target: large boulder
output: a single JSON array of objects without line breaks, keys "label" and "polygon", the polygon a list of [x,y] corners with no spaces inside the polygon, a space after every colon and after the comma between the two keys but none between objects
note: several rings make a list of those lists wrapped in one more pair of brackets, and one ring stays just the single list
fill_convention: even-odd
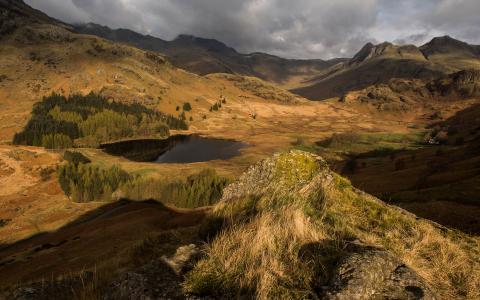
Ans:
[{"label": "large boulder", "polygon": [[414,271],[389,252],[382,249],[368,246],[357,243],[353,243],[347,248],[347,253],[340,261],[336,267],[329,286],[325,287],[324,298],[333,300],[378,299],[432,300],[436,298],[428,284]]}]

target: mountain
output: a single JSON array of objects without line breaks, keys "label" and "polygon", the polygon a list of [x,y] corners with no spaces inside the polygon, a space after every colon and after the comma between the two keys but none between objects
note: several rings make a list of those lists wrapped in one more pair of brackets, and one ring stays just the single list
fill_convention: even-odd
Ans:
[{"label": "mountain", "polygon": [[385,83],[375,84],[359,90],[349,91],[342,95],[340,102],[350,105],[358,104],[364,106],[370,106],[380,111],[401,112],[405,112],[413,110],[421,106],[430,105],[437,101],[456,100],[476,98],[480,97],[480,70],[468,69],[441,76],[437,79],[429,81],[427,80],[394,78]]},{"label": "mountain", "polygon": [[433,80],[446,74],[464,69],[480,68],[480,46],[470,45],[447,36],[436,38],[423,46],[405,45],[401,46],[386,42],[376,45],[368,43],[351,59],[313,60],[304,60],[286,59],[263,53],[241,54],[234,49],[217,40],[201,38],[189,35],[181,35],[172,41],[167,41],[147,35],[143,35],[127,29],[114,29],[91,23],[74,26],[76,32],[99,36],[110,40],[125,43],[143,49],[161,52],[167,56],[175,66],[202,75],[214,73],[230,73],[257,77],[290,89],[295,93],[312,100],[319,100],[338,97],[351,90],[361,89],[374,84],[386,83],[393,78]]},{"label": "mountain", "polygon": [[185,114],[186,118],[205,123],[214,122],[217,115],[209,110],[212,106],[222,100],[228,101],[235,109],[228,110],[239,119],[249,119],[254,109],[244,100],[277,103],[294,103],[302,100],[296,95],[253,77],[247,78],[229,74],[201,76],[176,68],[161,53],[142,50],[128,45],[112,42],[95,36],[75,33],[72,28],[31,8],[21,1],[1,1],[3,31],[0,37],[0,93],[2,113],[11,117],[0,119],[0,141],[7,141],[26,124],[34,103],[54,92],[66,95],[77,93],[86,94],[90,92],[98,93],[105,97],[127,103],[137,102],[165,113],[177,116],[181,114],[179,110],[187,101],[194,108]]},{"label": "mountain", "polygon": [[428,58],[434,57],[435,55],[448,54],[452,54],[462,56],[467,56],[479,58],[480,54],[480,46],[471,45],[462,41],[457,40],[447,35],[448,36],[436,37],[431,40],[431,41],[420,47],[420,51]]},{"label": "mountain", "polygon": [[428,81],[439,78],[447,74],[465,69],[480,69],[480,57],[479,46],[471,45],[448,37],[435,38],[430,42],[420,47],[412,45],[399,46],[387,42],[376,45],[368,43],[351,59],[323,71],[323,74],[303,83],[303,86],[293,89],[293,92],[312,100],[321,100],[341,96],[347,92],[362,89],[372,85],[388,83],[392,78],[407,79],[419,79]]},{"label": "mountain", "polygon": [[228,73],[258,77],[264,80],[290,86],[295,84],[304,79],[319,73],[323,70],[339,62],[344,61],[343,59],[322,60],[318,59],[310,60],[286,59],[263,53],[242,54],[221,42],[214,39],[208,39],[187,35],[180,35],[172,41],[167,41],[148,35],[143,35],[127,29],[113,29],[93,23],[74,25],[75,32],[94,35],[113,41],[132,45],[141,49],[160,52],[168,56],[174,65],[178,67],[200,75],[215,73]]},{"label": "mountain", "polygon": [[435,37],[428,43],[420,47],[420,49],[427,59],[431,62],[445,66],[449,72],[454,72],[463,69],[472,69],[470,68],[480,69],[480,45],[473,45],[454,39],[449,36]]},{"label": "mountain", "polygon": [[9,33],[13,31],[17,28],[28,23],[32,24],[33,23],[39,24],[46,23],[54,24],[60,26],[67,26],[67,25],[46,15],[46,14],[27,5],[21,0],[0,0],[0,35]]}]

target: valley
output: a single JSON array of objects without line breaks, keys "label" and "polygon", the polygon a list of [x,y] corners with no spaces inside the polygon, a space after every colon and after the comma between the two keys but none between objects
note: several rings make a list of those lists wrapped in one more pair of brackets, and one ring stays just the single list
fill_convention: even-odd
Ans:
[{"label": "valley", "polygon": [[[116,30],[96,24],[70,25],[51,18],[20,1],[0,0],[0,299],[290,299],[350,297],[351,287],[334,287],[332,280],[342,277],[340,268],[358,255],[362,284],[382,297],[404,299],[479,299],[480,279],[480,47],[444,36],[423,45],[366,44],[354,57],[325,60],[288,60],[262,53],[242,54],[219,41],[183,35],[170,42],[124,29]],[[380,283],[366,282],[362,272],[374,272],[383,278]],[[370,259],[392,267],[388,274],[369,266]],[[400,265],[406,273],[396,274]],[[417,288],[425,297],[417,297]]]}]

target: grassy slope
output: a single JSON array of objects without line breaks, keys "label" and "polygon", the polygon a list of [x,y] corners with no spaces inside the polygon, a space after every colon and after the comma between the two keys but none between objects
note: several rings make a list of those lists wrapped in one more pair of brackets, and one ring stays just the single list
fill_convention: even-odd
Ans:
[{"label": "grassy slope", "polygon": [[[54,92],[65,94],[95,91],[119,101],[129,102],[137,101],[166,113],[177,115],[182,112],[176,110],[177,106],[182,107],[185,102],[191,103],[193,110],[186,113],[187,121],[192,117],[194,122],[208,127],[209,121],[203,121],[203,115],[210,116],[209,108],[223,96],[233,105],[237,103],[241,108],[231,113],[240,117],[249,118],[249,107],[244,102],[268,101],[297,102],[296,97],[259,80],[237,77],[216,76],[202,77],[175,68],[160,55],[146,52],[135,48],[112,43],[92,36],[75,34],[54,25],[43,24],[31,27],[27,25],[4,37],[0,46],[0,86],[1,108],[4,113],[0,118],[0,141],[7,141],[25,124],[33,104],[44,96]],[[251,93],[252,87],[265,89],[263,94],[256,95]],[[271,98],[281,92],[282,99]],[[234,84],[241,80],[242,85]]]},{"label": "grassy slope", "polygon": [[[221,295],[243,293],[261,299],[283,298],[296,299],[313,296],[315,284],[324,285],[328,279],[331,268],[341,254],[346,243],[356,239],[368,244],[382,247],[393,253],[430,283],[442,299],[464,298],[475,299],[479,297],[480,274],[479,269],[479,240],[423,220],[395,207],[387,205],[379,200],[352,187],[347,180],[329,171],[323,161],[303,152],[293,152],[281,154],[256,165],[225,191],[224,198],[214,209],[211,224],[219,224],[219,220],[223,220],[223,230],[206,247],[206,257],[199,262],[187,278],[185,286],[187,291],[197,293],[216,293]],[[310,260],[302,260],[301,251],[308,244],[315,244],[319,252]]]}]

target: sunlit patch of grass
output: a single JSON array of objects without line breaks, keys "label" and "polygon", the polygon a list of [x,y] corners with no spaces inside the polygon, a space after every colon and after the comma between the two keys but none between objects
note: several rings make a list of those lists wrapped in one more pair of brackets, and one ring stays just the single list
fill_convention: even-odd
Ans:
[{"label": "sunlit patch of grass", "polygon": [[383,155],[388,152],[402,150],[415,149],[421,147],[423,142],[424,132],[402,133],[360,133],[351,132],[345,133],[333,134],[330,138],[317,142],[317,145],[327,151],[340,151],[352,154],[373,153],[378,152],[378,154]]}]

